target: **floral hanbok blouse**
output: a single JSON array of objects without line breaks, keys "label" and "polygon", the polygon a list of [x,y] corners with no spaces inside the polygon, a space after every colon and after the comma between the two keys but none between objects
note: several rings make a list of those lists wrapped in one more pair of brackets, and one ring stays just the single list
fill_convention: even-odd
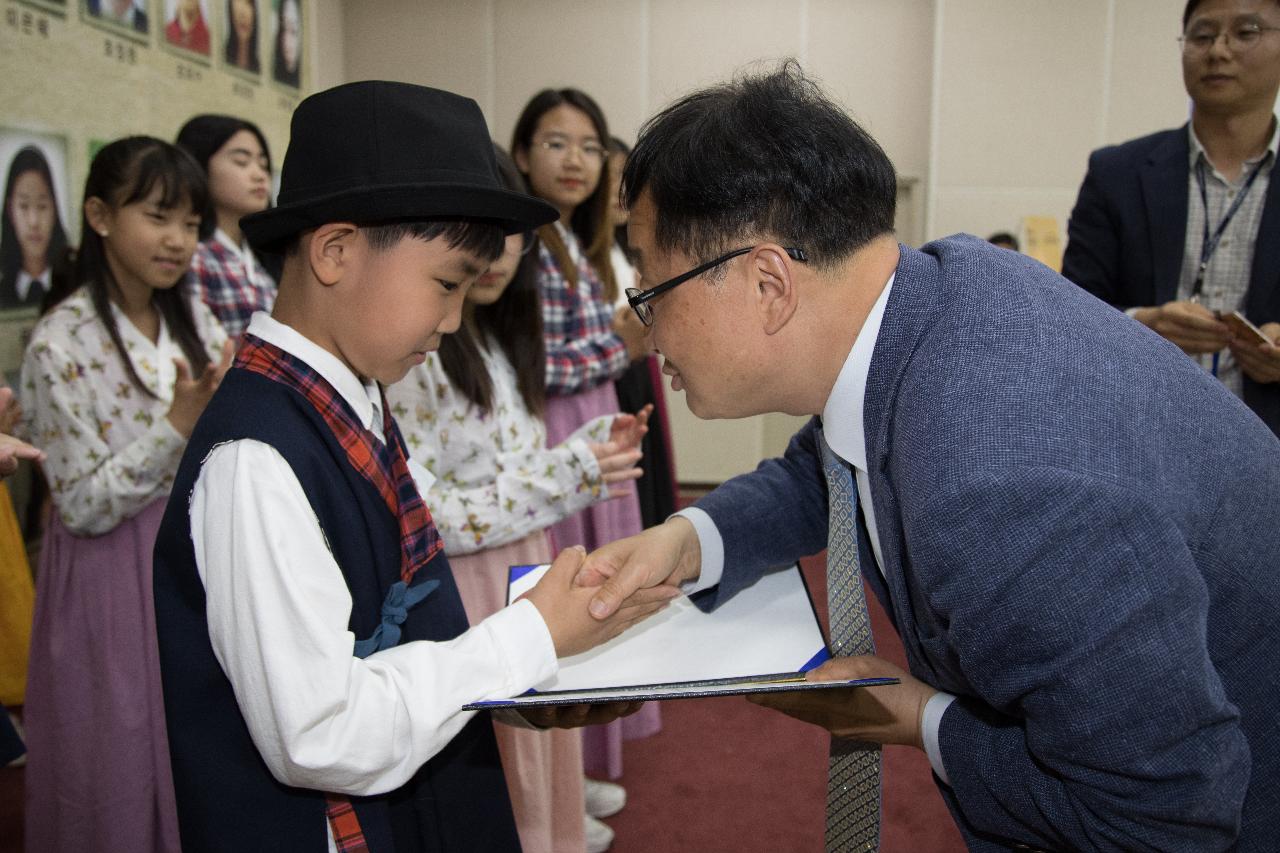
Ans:
[{"label": "floral hanbok blouse", "polygon": [[[29,440],[48,455],[43,467],[57,509],[65,525],[77,535],[99,535],[109,531],[170,491],[186,441],[167,420],[177,371],[172,359],[185,357],[179,344],[170,335],[162,318],[156,343],[151,342],[112,304],[112,309],[120,335],[139,377],[155,397],[143,393],[133,384],[104,324],[99,319],[87,290],[81,287],[37,323],[22,363],[20,384]],[[190,301],[197,331],[214,363],[219,360],[226,335],[215,316],[198,300]]]},{"label": "floral hanbok blouse", "polygon": [[493,343],[483,357],[494,386],[492,411],[483,413],[452,386],[435,352],[387,392],[388,404],[400,427],[411,457],[437,478],[423,498],[450,554],[467,554],[510,543],[549,526],[608,496],[598,464],[587,443],[607,441],[613,418],[608,416],[591,419],[556,448],[547,448],[544,422],[530,413],[518,391],[516,373],[501,348]]}]

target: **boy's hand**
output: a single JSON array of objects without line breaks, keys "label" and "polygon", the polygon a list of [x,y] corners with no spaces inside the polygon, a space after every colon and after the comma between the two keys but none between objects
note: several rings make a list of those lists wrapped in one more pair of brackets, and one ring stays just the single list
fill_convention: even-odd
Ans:
[{"label": "boy's hand", "polygon": [[523,708],[519,709],[519,713],[530,723],[541,728],[575,728],[590,725],[602,725],[632,714],[639,710],[645,703],[636,701],[599,704],[584,704]]},{"label": "boy's hand", "polygon": [[547,625],[558,657],[562,658],[586,651],[611,639],[635,624],[661,610],[668,602],[681,594],[678,588],[668,585],[655,585],[635,593],[607,618],[596,619],[588,612],[588,605],[598,589],[574,585],[574,579],[586,556],[586,550],[580,546],[573,546],[560,553],[537,585],[524,596],[535,605]]}]

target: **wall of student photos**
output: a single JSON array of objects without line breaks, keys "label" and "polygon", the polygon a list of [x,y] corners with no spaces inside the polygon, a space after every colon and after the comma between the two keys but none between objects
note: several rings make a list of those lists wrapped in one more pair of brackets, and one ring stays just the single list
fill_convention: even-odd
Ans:
[{"label": "wall of student photos", "polygon": [[[0,0],[0,176],[5,182],[0,258],[18,256],[4,242],[19,244],[32,232],[52,246],[60,241],[46,236],[62,228],[66,245],[77,245],[80,228],[80,198],[91,157],[104,143],[127,134],[148,134],[172,141],[187,118],[200,113],[226,113],[253,121],[264,131],[276,170],[283,159],[292,109],[311,90],[313,0]],[[0,269],[0,373],[14,385],[23,347],[38,311],[39,284],[25,276],[18,292],[13,271]],[[22,230],[13,227],[16,190],[39,196],[56,216],[42,228]]]}]

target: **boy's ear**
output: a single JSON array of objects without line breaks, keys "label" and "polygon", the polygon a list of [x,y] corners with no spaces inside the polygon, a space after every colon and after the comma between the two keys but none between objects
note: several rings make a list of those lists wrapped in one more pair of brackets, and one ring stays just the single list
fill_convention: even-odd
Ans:
[{"label": "boy's ear", "polygon": [[310,267],[317,280],[325,286],[331,286],[338,283],[350,268],[362,246],[358,227],[352,223],[328,223],[319,227],[302,238]]},{"label": "boy's ear", "polygon": [[94,196],[85,200],[83,207],[84,216],[91,229],[105,238],[109,233],[111,222],[111,212],[109,207],[100,197]]}]

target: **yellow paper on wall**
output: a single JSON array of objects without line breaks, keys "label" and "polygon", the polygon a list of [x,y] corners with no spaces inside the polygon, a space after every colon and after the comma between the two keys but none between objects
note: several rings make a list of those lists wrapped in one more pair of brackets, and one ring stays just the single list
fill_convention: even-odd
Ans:
[{"label": "yellow paper on wall", "polygon": [[1055,271],[1061,271],[1063,249],[1057,219],[1051,216],[1027,216],[1022,219],[1022,251]]}]

